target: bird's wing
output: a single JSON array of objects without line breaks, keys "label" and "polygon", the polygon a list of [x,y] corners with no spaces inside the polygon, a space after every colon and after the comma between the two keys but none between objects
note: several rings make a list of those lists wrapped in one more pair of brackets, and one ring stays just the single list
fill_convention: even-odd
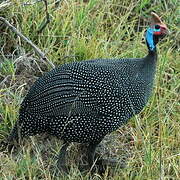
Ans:
[{"label": "bird's wing", "polygon": [[66,70],[65,71],[63,67],[61,70],[55,70],[45,75],[37,80],[34,84],[29,91],[22,104],[21,109],[26,108],[26,110],[33,114],[36,114],[44,116],[58,116],[63,115],[67,116],[68,115],[87,112],[94,111],[98,105],[95,93],[98,87],[94,85],[90,84],[88,85],[84,78],[79,75],[74,78],[72,71]]},{"label": "bird's wing", "polygon": [[[121,87],[125,81],[119,82],[114,73],[116,65],[112,65],[112,61],[108,61],[104,64],[100,61],[93,61],[89,63],[77,63],[68,65],[64,65],[57,69],[55,69],[45,75],[34,83],[34,84],[27,95],[22,105],[25,108],[32,113],[41,115],[46,116],[54,116],[78,114],[90,112],[95,113],[95,112],[104,114],[111,113],[113,108],[115,112],[114,104],[121,104],[121,99],[118,97],[124,97],[127,92]],[[117,90],[116,92],[115,85],[117,83]],[[119,64],[118,71],[121,67]],[[121,89],[122,93],[119,89]]]}]

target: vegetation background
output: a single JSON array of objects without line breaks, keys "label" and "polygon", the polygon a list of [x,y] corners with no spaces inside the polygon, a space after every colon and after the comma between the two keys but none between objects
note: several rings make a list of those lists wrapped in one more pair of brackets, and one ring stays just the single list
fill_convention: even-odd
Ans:
[{"label": "vegetation background", "polygon": [[[179,12],[180,6],[178,0],[76,0],[62,0],[59,5],[55,9],[55,0],[48,0],[48,9],[51,21],[44,30],[39,34],[38,31],[45,17],[45,7],[43,1],[39,0],[20,0],[4,1],[0,0],[0,16],[4,17],[42,50],[46,53],[49,59],[56,65],[60,65],[67,62],[78,61],[97,58],[109,58],[142,57],[147,54],[147,50],[144,39],[144,32],[148,25],[148,20],[152,11],[160,15],[171,31],[171,34],[158,44],[158,64],[154,92],[148,104],[142,113],[130,120],[128,124],[106,137],[99,148],[100,154],[108,155],[107,151],[110,151],[109,155],[120,159],[120,165],[115,168],[109,167],[103,175],[96,173],[93,176],[88,173],[81,173],[77,168],[75,159],[79,157],[80,153],[77,145],[73,144],[69,150],[69,163],[72,167],[69,175],[62,177],[56,176],[54,168],[56,164],[57,156],[61,145],[60,141],[47,135],[36,136],[28,139],[10,154],[6,151],[0,151],[0,179],[6,180],[17,179],[118,179],[145,179],[168,179],[176,180],[180,179],[180,77],[180,16]],[[30,46],[15,34],[0,21],[0,131],[0,141],[3,141],[8,135],[17,118],[19,106],[32,83],[46,71],[52,69],[41,61],[36,55]]]}]

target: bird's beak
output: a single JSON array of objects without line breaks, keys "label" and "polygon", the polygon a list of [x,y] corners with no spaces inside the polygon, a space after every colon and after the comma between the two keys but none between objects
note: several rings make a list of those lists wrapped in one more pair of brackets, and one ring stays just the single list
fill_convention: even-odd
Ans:
[{"label": "bird's beak", "polygon": [[168,28],[164,30],[163,29],[163,33],[166,35],[170,35],[171,33],[169,29]]},{"label": "bird's beak", "polygon": [[161,23],[159,24],[161,28],[161,33],[165,35],[169,35],[170,33],[169,29],[167,27],[164,23]]}]

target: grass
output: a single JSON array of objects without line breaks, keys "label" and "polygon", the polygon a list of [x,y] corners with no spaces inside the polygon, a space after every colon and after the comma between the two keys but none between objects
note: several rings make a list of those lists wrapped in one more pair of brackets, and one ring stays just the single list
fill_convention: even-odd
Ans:
[{"label": "grass", "polygon": [[[158,44],[158,64],[154,92],[148,104],[142,113],[130,120],[128,124],[118,130],[106,138],[102,143],[107,145],[108,149],[116,158],[120,158],[121,162],[125,162],[125,167],[113,169],[109,168],[104,175],[95,174],[93,175],[80,173],[75,165],[79,154],[78,146],[73,144],[69,151],[69,162],[72,166],[70,174],[60,179],[128,179],[133,180],[146,179],[180,179],[180,154],[179,150],[180,138],[180,113],[179,109],[180,101],[180,77],[179,68],[180,70],[179,40],[180,33],[178,25],[179,21],[178,16],[178,9],[179,5],[177,0],[167,1],[133,0],[109,0],[105,1],[101,0],[77,1],[63,1],[57,10],[53,11],[53,4],[49,4],[49,11],[51,15],[51,21],[41,34],[36,33],[45,16],[43,3],[39,2],[32,5],[22,6],[23,1],[19,1],[13,0],[14,5],[0,11],[0,15],[5,17],[25,35],[30,38],[33,42],[45,52],[50,60],[55,64],[60,65],[66,62],[81,61],[87,59],[102,58],[144,57],[147,52],[146,46],[143,40],[144,32],[148,24],[147,20],[151,11],[155,11],[162,16],[170,30],[171,34]],[[1,50],[0,55],[0,87],[0,141],[2,141],[9,133],[18,116],[18,111],[20,104],[28,89],[37,78],[42,75],[42,72],[50,70],[50,68],[45,66],[36,56],[30,47],[4,26],[1,24],[0,29],[1,34],[0,41]],[[25,144],[19,146],[18,150],[9,154],[5,152],[0,152],[0,179],[58,179],[52,166],[55,166],[56,156],[60,148],[61,144],[57,139],[42,136],[39,136],[28,139]]]}]

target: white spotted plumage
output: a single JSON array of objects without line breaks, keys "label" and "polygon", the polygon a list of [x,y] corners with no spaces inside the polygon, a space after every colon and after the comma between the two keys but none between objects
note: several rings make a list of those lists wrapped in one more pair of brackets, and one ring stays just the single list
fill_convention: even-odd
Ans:
[{"label": "white spotted plumage", "polygon": [[22,104],[20,109],[19,122],[21,125],[21,132],[22,136],[34,135],[43,132],[47,132],[69,142],[94,142],[99,141],[108,133],[114,131],[134,115],[140,112],[145,105],[151,92],[153,81],[155,66],[152,69],[147,76],[144,69],[149,67],[144,66],[146,58],[143,59],[118,59],[114,60],[108,59],[98,59],[62,65],[62,66],[47,73],[36,81],[29,91]]}]

